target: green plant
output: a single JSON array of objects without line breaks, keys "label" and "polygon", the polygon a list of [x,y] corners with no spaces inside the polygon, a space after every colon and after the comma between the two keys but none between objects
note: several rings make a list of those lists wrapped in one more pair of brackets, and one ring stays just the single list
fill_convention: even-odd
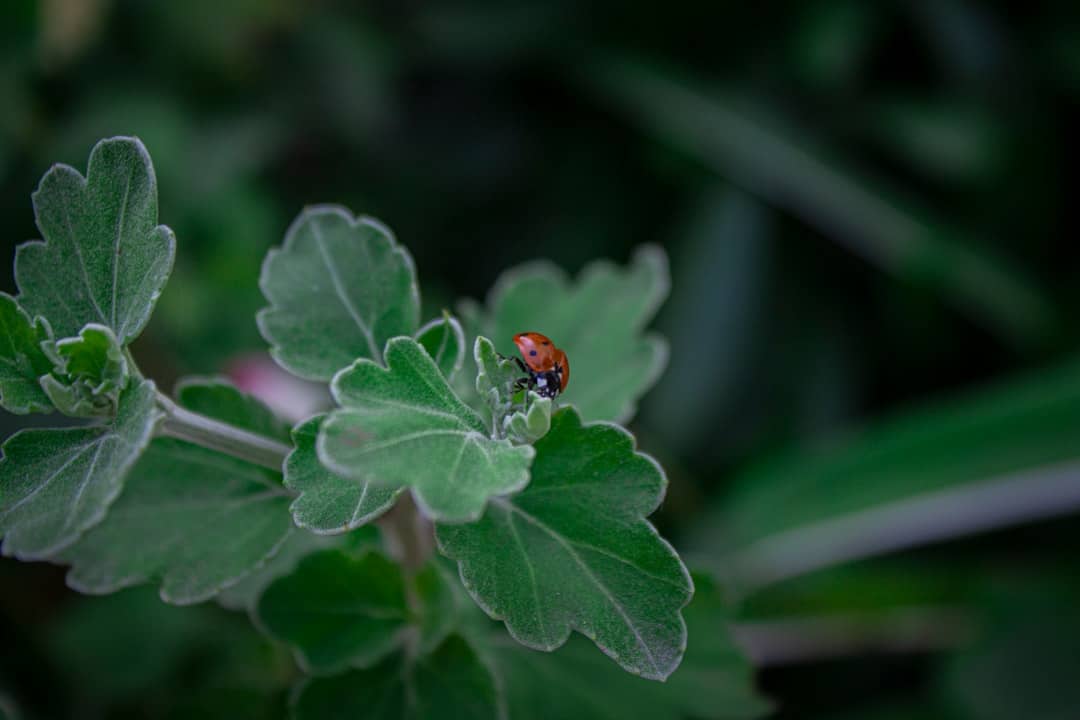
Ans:
[{"label": "green plant", "polygon": [[[665,473],[622,426],[666,362],[666,345],[643,330],[667,292],[666,259],[657,248],[642,248],[628,268],[594,263],[574,282],[549,264],[533,264],[504,274],[485,306],[462,304],[463,323],[447,313],[421,326],[419,292],[412,258],[383,225],[331,205],[305,209],[265,261],[260,285],[270,305],[258,314],[259,327],[279,365],[302,378],[328,383],[335,406],[291,429],[258,401],[218,378],[184,379],[171,399],[141,373],[129,346],[146,325],[174,263],[174,234],[157,223],[157,188],[149,155],[137,138],[112,138],[94,147],[85,178],[69,166],[53,166],[33,196],[42,241],[21,245],[15,258],[19,297],[0,296],[5,341],[0,346],[0,403],[14,413],[57,411],[82,423],[70,428],[21,430],[4,444],[0,472],[0,530],[6,555],[69,564],[68,585],[96,595],[152,581],[166,602],[185,605],[218,597],[225,606],[249,609],[259,628],[291,648],[303,675],[291,702],[297,718],[355,713],[375,717],[579,717],[590,711],[597,717],[756,716],[764,706],[751,691],[748,667],[728,637],[720,592],[707,576],[692,576],[647,519],[664,497]],[[568,349],[575,381],[563,403],[513,392],[516,370],[493,345],[524,329],[544,330]],[[609,687],[611,703],[589,707],[590,692]],[[605,661],[575,630],[615,661]],[[471,347],[476,376],[464,359]]]}]

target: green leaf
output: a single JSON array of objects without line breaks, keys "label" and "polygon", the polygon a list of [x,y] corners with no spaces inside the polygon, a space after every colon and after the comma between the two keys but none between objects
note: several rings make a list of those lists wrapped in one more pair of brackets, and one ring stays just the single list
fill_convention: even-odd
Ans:
[{"label": "green leaf", "polygon": [[573,283],[564,271],[547,262],[533,262],[508,271],[500,277],[489,297],[481,329],[506,354],[516,353],[511,337],[522,331],[542,332],[567,353],[572,378],[560,401],[575,405],[586,420],[628,421],[634,415],[638,400],[656,381],[667,363],[667,344],[659,335],[642,333],[667,295],[670,283],[666,256],[658,246],[644,246],[636,252],[631,264],[624,269],[604,260],[590,264]]},{"label": "green leaf", "polygon": [[[214,600],[227,609],[253,611],[262,592],[274,581],[293,572],[301,560],[309,555],[323,550],[349,548],[354,539],[350,536],[338,535],[332,536],[315,534],[311,532],[292,532],[274,556],[260,567],[243,577],[240,581],[218,593]],[[367,547],[379,547],[380,539],[375,526],[367,526],[356,534],[366,534]]]},{"label": "green leaf", "polygon": [[318,415],[299,424],[293,431],[294,449],[285,461],[285,486],[299,495],[290,507],[295,524],[314,533],[329,534],[347,532],[368,523],[391,508],[404,487],[390,488],[365,480],[355,480],[332,473],[320,463],[316,450],[316,441],[319,430],[326,416]]},{"label": "green leaf", "polygon": [[644,518],[659,506],[667,480],[653,459],[634,450],[633,438],[624,429],[605,423],[583,425],[576,411],[567,407],[553,416],[551,431],[537,443],[531,484],[518,495],[493,499],[481,521],[465,525],[437,525],[437,538],[441,552],[458,561],[463,582],[472,596],[492,618],[503,620],[514,638],[529,647],[551,651],[566,642],[572,629],[586,635],[627,671],[653,679],[664,679],[678,666],[686,644],[686,630],[680,611],[693,593],[691,578],[670,546]]},{"label": "green leaf", "polygon": [[[275,554],[293,530],[286,511],[291,498],[281,485],[279,473],[178,440],[162,438],[155,439],[131,472],[126,487],[103,522],[60,556],[72,565],[67,578],[69,586],[82,592],[100,594],[143,582],[160,582],[160,595],[167,603],[188,604],[205,600],[254,571]],[[249,430],[267,426],[271,412],[220,381],[210,381],[203,387],[190,380],[182,385],[177,401],[186,407],[250,408],[245,418],[223,412],[221,419]]]},{"label": "green leaf", "polygon": [[[1080,458],[1072,429],[1080,425],[1080,365],[1076,361],[882,421],[854,433],[843,443],[789,453],[753,468],[738,479],[723,505],[716,508],[692,542],[750,585],[758,586],[850,560],[1077,509],[1078,488],[1076,462]],[[927,523],[926,517],[940,517],[943,522]]]},{"label": "green leaf", "polygon": [[292,701],[295,720],[322,720],[326,718],[349,718],[429,720],[476,720],[500,717],[496,685],[490,671],[464,639],[452,634],[431,654],[423,655],[411,663],[398,655],[371,669],[351,672],[335,677],[314,679],[302,684]]},{"label": "green leaf", "polygon": [[408,615],[403,579],[400,567],[377,552],[368,552],[357,558],[337,550],[326,550],[303,559],[294,572],[273,582],[256,603],[259,621],[273,636],[292,646],[301,667],[311,673],[330,673],[350,667],[369,667],[399,646]]},{"label": "green leaf", "polygon": [[710,577],[694,574],[695,597],[685,611],[689,642],[683,663],[662,685],[628,675],[607,662],[598,662],[598,652],[584,638],[574,638],[555,653],[543,653],[525,648],[503,636],[489,636],[488,647],[507,699],[508,715],[515,720],[620,720],[637,716],[654,720],[680,720],[687,717],[730,720],[756,718],[768,713],[769,704],[754,692],[752,667],[732,640],[728,625],[729,615],[715,582]]},{"label": "green leaf", "polygon": [[276,361],[291,373],[312,380],[329,380],[335,372],[362,357],[382,362],[381,351],[389,337],[412,334],[418,326],[419,297],[413,261],[405,248],[397,244],[388,228],[368,217],[354,217],[348,210],[335,206],[318,206],[305,209],[287,230],[283,246],[266,254],[259,285],[270,306],[257,313],[258,326]]},{"label": "green leaf", "polygon": [[122,489],[128,471],[146,448],[161,417],[155,403],[156,390],[152,382],[145,381],[130,384],[120,397],[117,415],[112,424],[54,430],[21,430],[3,444],[3,458],[0,462],[0,534],[4,535],[3,554],[25,559],[45,559],[74,543],[82,533],[99,522]]},{"label": "green leaf", "polygon": [[111,416],[115,414],[120,394],[128,382],[127,361],[118,340],[109,328],[98,324],[87,324],[76,337],[61,339],[55,343],[47,342],[43,345],[47,355],[51,355],[54,366],[53,374],[43,376],[40,380],[41,387],[60,412],[75,417]]},{"label": "green leaf", "polygon": [[11,296],[0,292],[0,386],[0,404],[11,413],[50,412],[54,407],[40,386],[38,379],[52,370],[52,363],[42,350],[41,343],[50,339],[50,329],[42,318],[33,321]]},{"label": "green leaf", "polygon": [[427,517],[449,522],[472,520],[480,516],[489,497],[518,490],[528,482],[533,449],[528,446],[512,446],[508,440],[490,440],[481,418],[457,398],[426,351],[411,338],[394,338],[386,344],[386,369],[365,358],[336,374],[330,389],[342,409],[333,412],[322,426],[317,442],[320,460],[335,473],[359,480],[376,482],[390,489],[410,485],[417,503]]},{"label": "green leaf", "polygon": [[271,409],[258,399],[237,389],[229,380],[219,377],[190,376],[182,379],[176,385],[175,394],[179,401],[186,409],[248,430],[267,437],[286,442],[290,441],[290,429],[288,424],[273,413]]},{"label": "green leaf", "polygon": [[91,152],[86,179],[68,165],[54,165],[43,178],[33,197],[38,227],[45,241],[28,242],[17,249],[15,268],[20,303],[33,316],[46,316],[58,337],[74,337],[86,324],[97,323],[110,328],[125,346],[143,330],[172,269],[176,243],[171,229],[157,225],[157,187],[151,160],[139,139],[119,137],[100,141]]},{"label": "green leaf", "polygon": [[528,395],[528,410],[519,410],[504,419],[504,427],[506,435],[518,443],[534,443],[544,436],[550,429],[553,402],[551,398],[541,397],[531,391]]},{"label": "green leaf", "polygon": [[443,318],[432,320],[415,332],[415,338],[434,360],[445,378],[452,382],[456,374],[462,368],[465,352],[465,339],[461,325],[457,319],[445,314]]}]

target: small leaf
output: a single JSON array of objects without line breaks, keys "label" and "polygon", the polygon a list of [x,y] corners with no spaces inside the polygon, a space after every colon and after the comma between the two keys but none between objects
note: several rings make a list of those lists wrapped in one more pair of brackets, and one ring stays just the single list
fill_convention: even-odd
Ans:
[{"label": "small leaf", "polygon": [[326,416],[320,415],[300,423],[293,432],[293,440],[296,446],[285,461],[285,487],[298,493],[298,497],[289,508],[298,527],[322,534],[347,532],[366,524],[389,510],[405,488],[387,488],[365,480],[353,480],[327,471],[315,450],[315,440]]},{"label": "small leaf", "polygon": [[89,323],[76,337],[62,339],[54,343],[47,341],[42,345],[47,355],[51,355],[54,365],[53,374],[43,376],[40,380],[41,387],[58,410],[69,416],[78,417],[111,416],[115,414],[120,394],[128,381],[128,366],[119,342],[109,327]]},{"label": "small leaf", "polygon": [[342,409],[333,412],[322,426],[317,443],[320,458],[334,473],[395,488],[410,485],[418,505],[428,517],[450,522],[471,520],[479,517],[489,497],[521,489],[529,480],[528,468],[534,452],[530,446],[512,446],[508,440],[491,440],[480,417],[457,398],[426,351],[411,338],[395,338],[386,344],[387,370],[364,358],[337,374],[330,389]]},{"label": "small leaf", "polygon": [[528,397],[528,410],[519,410],[504,419],[505,434],[517,443],[534,443],[544,436],[550,429],[553,402],[551,398],[541,397],[535,393],[529,392]]},{"label": "small leaf", "polygon": [[398,647],[408,614],[401,568],[377,552],[368,552],[357,558],[337,550],[327,550],[309,556],[302,561],[294,572],[273,582],[262,595],[256,605],[260,622],[273,636],[292,646],[302,668],[309,672],[324,673],[339,671],[348,667],[369,667]]},{"label": "small leaf", "polygon": [[465,339],[461,325],[457,319],[445,314],[443,318],[433,320],[421,327],[415,334],[415,338],[427,351],[448,381],[453,381],[455,375],[462,367],[465,351]]},{"label": "small leaf", "polygon": [[285,486],[299,495],[290,507],[296,525],[317,534],[333,534],[346,532],[366,524],[388,510],[404,488],[388,488],[366,480],[355,480],[339,476],[326,469],[319,461],[315,447],[319,429],[326,415],[319,415],[303,422],[293,430],[295,448],[285,461]]},{"label": "small leaf", "polygon": [[182,379],[177,383],[174,393],[180,404],[189,410],[245,429],[267,437],[286,442],[290,439],[290,426],[278,417],[268,406],[255,397],[241,391],[228,380],[220,377],[189,376]]},{"label": "small leaf", "polygon": [[44,177],[33,197],[38,227],[45,241],[28,242],[17,249],[15,268],[20,303],[31,315],[47,317],[58,337],[72,337],[90,322],[110,327],[123,346],[129,344],[144,328],[172,269],[176,243],[171,229],[157,225],[157,187],[151,160],[139,139],[119,137],[100,141],[91,152],[86,179],[69,165],[54,165]]},{"label": "small leaf", "polygon": [[529,647],[550,651],[565,643],[574,628],[588,637],[627,671],[652,679],[664,679],[678,666],[686,644],[686,630],[680,611],[693,594],[691,578],[674,551],[644,518],[656,509],[663,497],[666,481],[660,467],[648,456],[635,452],[632,436],[617,426],[606,424],[583,425],[577,411],[567,408],[553,415],[551,431],[537,443],[530,486],[515,496],[492,499],[482,520],[471,525],[437,525],[439,549],[459,563],[462,580],[472,596],[492,618],[503,620],[513,637]]},{"label": "small leaf", "polygon": [[610,663],[596,663],[597,650],[582,638],[572,638],[565,646],[552,654],[529,650],[503,636],[490,636],[489,645],[495,667],[504,687],[510,717],[516,720],[576,718],[583,720],[621,720],[635,716],[652,720],[681,720],[688,717],[727,720],[750,719],[766,715],[771,705],[754,692],[752,666],[733,641],[728,626],[729,614],[713,579],[694,573],[695,597],[685,611],[689,643],[683,663],[662,685],[626,674]]},{"label": "small leaf", "polygon": [[38,379],[52,370],[52,363],[42,350],[41,343],[50,339],[50,332],[47,324],[41,317],[35,323],[10,295],[0,292],[0,404],[11,413],[50,412],[53,406],[39,384]]},{"label": "small leaf", "polygon": [[69,546],[86,530],[100,521],[121,490],[128,471],[145,449],[161,416],[155,405],[156,390],[151,382],[132,383],[121,395],[116,419],[109,425],[50,430],[21,430],[3,444],[3,458],[0,462],[0,534],[4,535],[3,554],[25,559],[44,559]]},{"label": "small leaf", "polygon": [[329,380],[335,372],[361,357],[381,362],[381,349],[390,337],[412,334],[418,326],[419,298],[413,261],[405,248],[397,244],[388,228],[368,217],[354,217],[348,210],[331,205],[306,208],[288,229],[282,247],[270,250],[264,262],[259,285],[270,306],[258,312],[257,322],[275,360],[294,375],[313,380]]},{"label": "small leaf", "polygon": [[566,352],[572,370],[571,381],[560,401],[575,405],[586,420],[628,421],[634,415],[638,399],[655,383],[667,362],[667,344],[658,335],[642,333],[668,294],[670,283],[666,256],[658,246],[644,246],[637,251],[630,266],[624,269],[605,261],[586,266],[574,284],[561,269],[547,262],[529,263],[502,274],[491,293],[482,325],[483,332],[508,353],[513,351],[512,336],[522,331],[540,331]]},{"label": "small leaf", "polygon": [[490,671],[464,639],[452,634],[431,654],[423,655],[410,663],[400,656],[395,656],[368,670],[354,671],[334,677],[314,679],[304,683],[293,698],[293,713],[296,720],[321,720],[328,717],[355,718],[363,717],[372,720],[479,720],[500,717],[496,685]]},{"label": "small leaf", "polygon": [[[144,582],[159,581],[162,600],[179,605],[203,601],[261,566],[278,551],[293,529],[286,512],[291,496],[281,487],[280,474],[179,440],[160,438],[155,439],[131,472],[125,489],[103,522],[60,556],[72,565],[67,578],[69,586],[82,592],[101,594]],[[191,396],[203,400],[202,407],[249,408],[246,419],[235,414],[217,418],[250,430],[266,426],[270,411],[217,380],[200,389],[190,380],[182,385],[177,400],[185,405]]]}]

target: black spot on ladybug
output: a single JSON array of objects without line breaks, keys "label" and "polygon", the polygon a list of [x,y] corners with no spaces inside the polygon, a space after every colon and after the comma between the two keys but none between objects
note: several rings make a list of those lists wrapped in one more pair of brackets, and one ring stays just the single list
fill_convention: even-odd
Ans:
[{"label": "black spot on ladybug", "polygon": [[535,356],[537,355],[537,351],[536,350],[532,350],[529,352],[530,356]]},{"label": "black spot on ladybug", "polygon": [[550,345],[550,342],[545,340],[545,341],[542,342],[542,345],[546,346]]}]

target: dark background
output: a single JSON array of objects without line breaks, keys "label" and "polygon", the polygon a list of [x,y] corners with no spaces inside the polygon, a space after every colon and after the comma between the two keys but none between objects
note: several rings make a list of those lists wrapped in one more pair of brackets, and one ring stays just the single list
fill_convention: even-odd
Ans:
[{"label": "dark background", "polygon": [[[146,142],[158,174],[161,219],[178,234],[178,265],[151,325],[135,349],[145,370],[165,387],[182,374],[218,372],[263,347],[252,317],[263,302],[256,284],[261,258],[304,204],[335,202],[385,221],[415,256],[428,317],[464,296],[482,299],[502,269],[544,256],[575,272],[593,257],[625,262],[639,243],[661,243],[672,261],[673,293],[655,325],[672,342],[672,364],[634,422],[642,447],[662,460],[673,483],[658,522],[678,543],[706,530],[733,477],[780,452],[832,440],[842,433],[1012,377],[1038,374],[1076,354],[1080,154],[1080,7],[1075,3],[823,0],[773,3],[377,2],[50,0],[36,4],[14,0],[0,9],[0,211],[4,257],[36,234],[29,194],[53,161],[84,167],[90,148],[100,137],[135,133]],[[1062,718],[1080,716],[1075,564],[1077,522],[1060,519],[904,553],[822,577],[746,605],[746,618],[780,616],[804,600],[830,611],[913,595],[968,608],[986,621],[954,651],[864,649],[765,665],[759,681],[785,718]],[[183,611],[160,606],[146,590],[86,601],[64,589],[61,569],[0,561],[0,690],[16,696],[27,717],[167,716],[206,695],[208,707],[272,708],[286,690],[289,664],[234,617],[209,606]],[[147,642],[138,663],[115,648]],[[4,417],[5,435],[26,421]]]}]

